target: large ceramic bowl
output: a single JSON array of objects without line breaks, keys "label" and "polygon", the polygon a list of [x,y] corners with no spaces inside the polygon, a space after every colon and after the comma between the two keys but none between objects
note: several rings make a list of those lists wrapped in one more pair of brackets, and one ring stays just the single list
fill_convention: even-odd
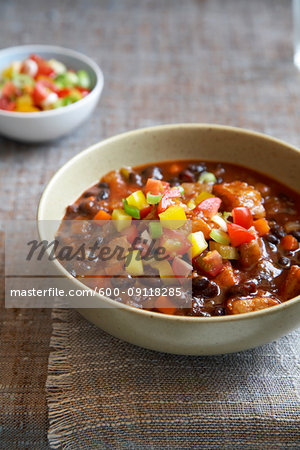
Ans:
[{"label": "large ceramic bowl", "polygon": [[48,141],[63,136],[79,126],[91,113],[94,109],[98,101],[103,88],[103,76],[102,72],[96,63],[88,57],[76,51],[61,47],[46,45],[25,45],[4,49],[0,51],[0,72],[14,61],[23,60],[31,54],[35,53],[47,59],[54,58],[65,64],[68,68],[72,68],[76,71],[82,69],[87,71],[92,81],[93,88],[87,96],[80,100],[68,106],[52,110],[46,111],[27,113],[0,110],[0,134],[13,139],[26,142],[37,142]]},{"label": "large ceramic bowl", "polygon": [[[267,136],[249,131],[230,127],[200,124],[188,125],[182,124],[156,127],[129,132],[106,140],[91,147],[74,157],[57,172],[47,186],[42,196],[38,211],[38,220],[59,219],[63,217],[66,205],[71,203],[88,187],[96,182],[104,173],[125,165],[136,165],[165,160],[195,158],[217,161],[237,163],[267,174],[300,192],[300,151],[285,143]],[[247,349],[267,343],[286,334],[300,325],[300,297],[261,311],[239,315],[209,318],[172,316],[140,310],[123,305],[117,308],[101,308],[115,302],[104,297],[99,296],[94,298],[95,309],[80,309],[80,313],[87,319],[114,336],[134,344],[159,351],[181,354],[192,354],[196,355],[234,352]],[[53,234],[39,229],[43,239],[53,240]],[[70,286],[83,286],[80,282],[69,276]],[[57,262],[57,271],[66,273]]]}]

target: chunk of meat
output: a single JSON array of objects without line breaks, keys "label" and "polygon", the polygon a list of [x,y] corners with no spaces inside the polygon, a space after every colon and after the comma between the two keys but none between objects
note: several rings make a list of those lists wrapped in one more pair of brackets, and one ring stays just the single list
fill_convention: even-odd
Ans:
[{"label": "chunk of meat", "polygon": [[300,295],[300,267],[296,265],[292,265],[290,269],[286,279],[282,287],[281,291],[281,295],[287,300],[291,299],[299,295]]},{"label": "chunk of meat", "polygon": [[240,274],[238,270],[234,270],[231,263],[229,261],[224,264],[224,267],[221,273],[216,276],[215,281],[219,286],[221,289],[228,288],[229,288],[240,283]]},{"label": "chunk of meat", "polygon": [[257,311],[276,305],[280,303],[277,299],[270,297],[258,296],[253,297],[241,297],[243,298],[236,297],[230,298],[227,302],[227,310],[229,314],[239,314]]},{"label": "chunk of meat", "polygon": [[243,266],[243,267],[248,268],[253,266],[258,263],[258,261],[262,258],[263,254],[261,243],[261,239],[256,239],[254,240],[253,240],[248,243],[243,244],[239,247],[240,253],[240,261]]},{"label": "chunk of meat", "polygon": [[235,182],[225,183],[215,185],[213,190],[214,194],[222,199],[223,203],[225,209],[231,211],[233,208],[243,206],[248,207],[251,212],[255,218],[260,218],[265,216],[265,211],[264,207],[262,203],[262,198],[260,192],[253,187],[244,182],[234,181]]}]

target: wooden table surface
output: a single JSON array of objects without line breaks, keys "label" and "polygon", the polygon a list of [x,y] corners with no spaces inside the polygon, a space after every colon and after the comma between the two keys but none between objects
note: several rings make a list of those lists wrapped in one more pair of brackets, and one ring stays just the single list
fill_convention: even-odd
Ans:
[{"label": "wooden table surface", "polygon": [[[78,0],[52,1],[28,0],[24,2],[11,0],[0,2],[0,44],[2,48],[21,44],[40,43],[56,44],[76,49],[94,58],[102,67],[105,78],[104,92],[99,104],[91,119],[68,137],[45,145],[26,145],[0,138],[1,219],[33,219],[35,215],[39,198],[48,180],[62,164],[84,148],[104,138],[129,129],[164,123],[187,122],[206,122],[228,124],[262,131],[299,145],[300,75],[292,64],[292,28],[290,3],[285,0],[188,0],[116,1]],[[3,281],[2,276],[0,308],[0,444],[5,435],[11,438],[11,448],[47,448],[47,412],[45,387],[51,330],[51,310],[4,310]],[[1,232],[2,239],[4,226],[2,221]],[[1,257],[1,270],[5,264]]]}]

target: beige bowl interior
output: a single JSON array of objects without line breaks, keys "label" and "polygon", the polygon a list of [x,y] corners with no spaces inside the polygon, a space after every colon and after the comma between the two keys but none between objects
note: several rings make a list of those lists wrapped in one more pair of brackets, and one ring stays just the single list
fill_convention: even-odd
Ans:
[{"label": "beige bowl interior", "polygon": [[[139,130],[123,134],[96,144],[73,158],[58,171],[48,185],[41,199],[38,214],[38,220],[56,220],[62,218],[66,206],[78,198],[81,193],[108,171],[122,167],[167,160],[190,159],[200,159],[240,164],[266,174],[280,181],[299,192],[300,151],[287,144],[264,135],[241,129],[220,126],[191,124],[193,125],[170,125]],[[219,318],[180,318],[141,311],[130,307],[109,309],[88,309],[80,311],[86,318],[111,334],[138,345],[157,350],[185,354],[210,354],[230,352],[253,347],[275,339],[300,325],[300,297],[281,305],[255,313]],[[106,301],[102,296],[101,301]]]}]

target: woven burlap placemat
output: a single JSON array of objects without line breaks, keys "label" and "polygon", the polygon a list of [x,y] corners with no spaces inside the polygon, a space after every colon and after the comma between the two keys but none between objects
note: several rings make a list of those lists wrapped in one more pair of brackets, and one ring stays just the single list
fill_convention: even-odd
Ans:
[{"label": "woven burlap placemat", "polygon": [[119,340],[105,333],[89,323],[76,312],[67,310],[55,310],[53,314],[53,332],[47,384],[50,427],[48,435],[50,444],[53,448],[94,448],[154,449],[223,448],[264,449],[281,448],[298,449],[300,444],[300,332],[294,332],[273,343],[256,349],[234,354],[201,357],[164,354],[139,348]]}]

